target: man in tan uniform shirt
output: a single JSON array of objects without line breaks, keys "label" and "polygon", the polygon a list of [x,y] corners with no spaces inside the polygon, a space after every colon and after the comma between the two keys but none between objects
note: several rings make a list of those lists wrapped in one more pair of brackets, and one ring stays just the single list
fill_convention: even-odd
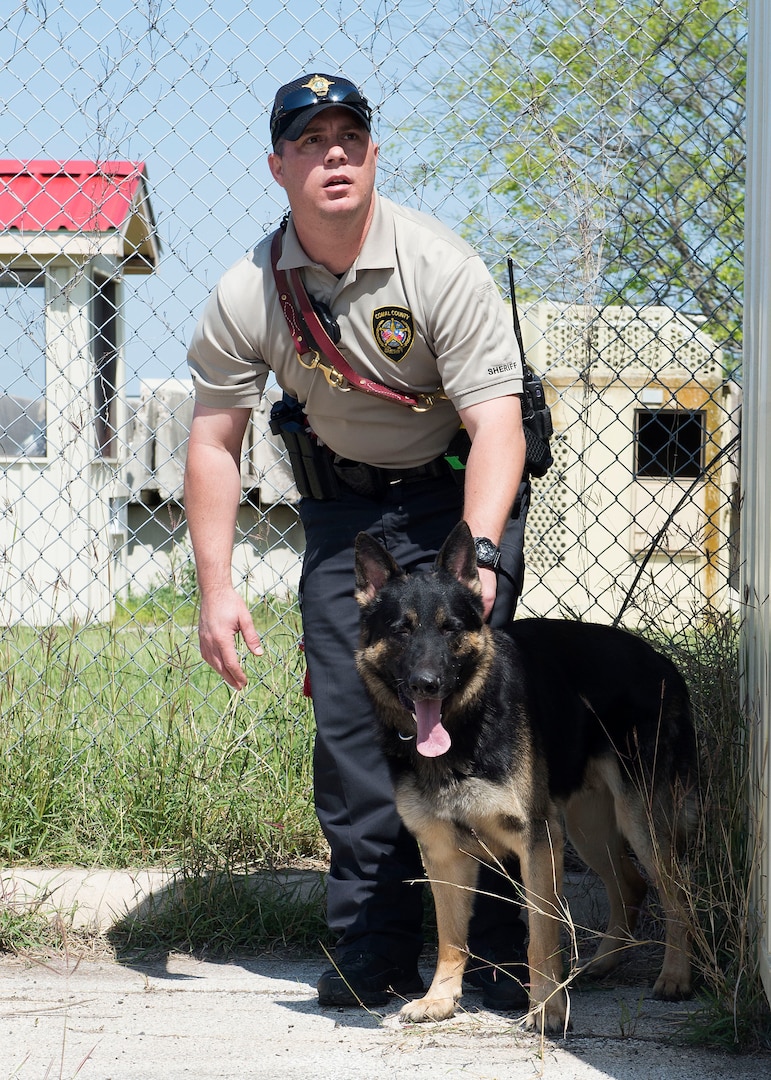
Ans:
[{"label": "man in tan uniform shirt", "polygon": [[[258,657],[262,650],[248,608],[231,583],[231,558],[240,492],[240,450],[251,410],[258,402],[270,371],[284,390],[299,401],[340,482],[333,498],[304,498],[299,506],[306,537],[300,600],[317,727],[314,763],[317,813],[332,850],[327,900],[329,924],[337,942],[334,967],[320,975],[320,1004],[383,1004],[388,994],[420,992],[421,889],[407,882],[422,875],[417,848],[396,815],[387,767],[375,743],[370,706],[352,661],[358,638],[358,614],[353,596],[353,541],[359,530],[372,532],[407,570],[428,569],[448,532],[462,515],[477,539],[485,613],[496,624],[510,620],[523,582],[522,543],[529,488],[524,478],[525,448],[521,417],[522,368],[509,316],[484,263],[466,243],[434,219],[381,198],[374,189],[378,148],[371,138],[371,110],[365,98],[345,77],[311,74],[279,88],[271,117],[270,173],[287,194],[291,213],[283,235],[279,269],[299,268],[306,290],[339,328],[341,352],[357,372],[401,391],[430,395],[435,406],[421,412],[353,390],[345,392],[300,364],[273,281],[269,237],[223,276],[209,300],[192,339],[188,358],[197,393],[186,467],[186,507],[201,594],[199,636],[203,658],[235,689],[247,682],[234,645],[237,636]],[[522,972],[524,927],[510,898],[497,901],[479,896],[470,933],[470,952],[487,961],[476,974],[488,1007],[517,1008],[527,1000],[518,982],[502,974]],[[472,442],[461,487],[442,457],[462,422]],[[501,875],[491,873],[479,890],[501,893]]]}]

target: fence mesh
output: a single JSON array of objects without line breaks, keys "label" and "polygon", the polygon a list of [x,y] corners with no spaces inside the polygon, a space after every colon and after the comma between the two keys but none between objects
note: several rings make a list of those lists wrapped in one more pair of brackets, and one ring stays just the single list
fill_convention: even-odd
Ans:
[{"label": "fence mesh", "polygon": [[[731,609],[735,599],[738,498],[746,11],[714,0],[519,0],[365,0],[361,3],[124,0],[108,5],[71,0],[13,0],[2,20],[0,234],[2,548],[0,618],[4,668],[1,717],[6,792],[45,767],[46,795],[9,833],[6,855],[29,857],[43,819],[62,812],[58,777],[75,770],[93,794],[120,768],[137,804],[163,820],[169,795],[145,790],[162,754],[196,758],[197,777],[212,789],[234,745],[251,781],[275,793],[275,821],[288,818],[273,759],[276,727],[307,726],[295,598],[303,544],[290,473],[267,427],[268,402],[255,412],[245,452],[234,573],[258,614],[269,658],[251,663],[248,705],[233,700],[199,661],[194,638],[195,580],[181,497],[186,434],[192,409],[184,352],[205,299],[221,272],[278,223],[286,206],[267,169],[269,109],[277,86],[303,71],[346,72],[374,102],[382,193],[437,215],[476,245],[506,294],[511,256],[528,360],[543,377],[554,421],[554,466],[535,486],[527,533],[527,579],[520,612],[679,628]],[[281,849],[268,816],[257,828],[260,852]],[[117,842],[116,835],[89,839],[93,851]],[[85,831],[86,810],[65,808]],[[144,843],[137,824],[129,855]]]}]

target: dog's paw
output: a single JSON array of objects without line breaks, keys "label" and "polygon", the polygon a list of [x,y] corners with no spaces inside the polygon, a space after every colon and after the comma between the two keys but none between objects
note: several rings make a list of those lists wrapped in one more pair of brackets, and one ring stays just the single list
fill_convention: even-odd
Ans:
[{"label": "dog's paw", "polygon": [[455,1014],[456,998],[450,997],[432,998],[426,995],[426,997],[406,1003],[400,1011],[399,1016],[400,1021],[404,1023],[419,1023],[446,1020]]},{"label": "dog's paw", "polygon": [[673,975],[662,971],[654,985],[653,994],[654,999],[666,1001],[680,1001],[692,997],[692,989],[689,975],[685,977],[678,973]]},{"label": "dog's paw", "polygon": [[524,1025],[526,1029],[541,1034],[565,1034],[573,1025],[566,1021],[567,1012],[565,1000],[563,994],[554,995],[546,1003],[533,1004],[525,1019]]}]

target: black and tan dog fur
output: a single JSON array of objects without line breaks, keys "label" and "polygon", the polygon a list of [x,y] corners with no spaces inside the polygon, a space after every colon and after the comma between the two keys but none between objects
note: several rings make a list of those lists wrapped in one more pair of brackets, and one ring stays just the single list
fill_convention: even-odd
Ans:
[{"label": "black and tan dog fur", "polygon": [[381,545],[364,533],[356,541],[356,593],[361,612],[361,644],[356,663],[375,706],[382,743],[392,769],[399,814],[418,841],[435,900],[439,940],[438,964],[426,996],[406,1004],[400,1014],[407,1021],[439,1020],[452,1016],[461,993],[468,927],[479,860],[502,861],[513,852],[519,859],[529,918],[529,1026],[556,1033],[566,1027],[566,999],[560,945],[563,826],[577,851],[604,882],[611,906],[608,926],[590,966],[597,974],[609,971],[630,939],[647,886],[627,852],[627,842],[658,889],[666,918],[665,959],[653,992],[661,999],[679,999],[691,993],[688,933],[682,919],[674,864],[694,812],[694,735],[686,686],[674,666],[642,639],[611,627],[560,620],[517,620],[507,632],[492,631],[483,620],[480,588],[471,533],[463,522],[447,538],[432,573],[406,575]]}]

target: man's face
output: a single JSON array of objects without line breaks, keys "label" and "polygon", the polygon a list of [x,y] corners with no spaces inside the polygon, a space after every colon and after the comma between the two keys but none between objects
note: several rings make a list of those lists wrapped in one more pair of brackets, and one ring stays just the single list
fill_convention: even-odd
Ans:
[{"label": "man's face", "polygon": [[320,217],[362,214],[368,212],[372,204],[378,149],[366,129],[347,108],[327,108],[311,120],[299,139],[282,143],[281,153],[269,154],[269,166],[274,179],[286,192],[293,213],[297,219],[309,222]]}]

